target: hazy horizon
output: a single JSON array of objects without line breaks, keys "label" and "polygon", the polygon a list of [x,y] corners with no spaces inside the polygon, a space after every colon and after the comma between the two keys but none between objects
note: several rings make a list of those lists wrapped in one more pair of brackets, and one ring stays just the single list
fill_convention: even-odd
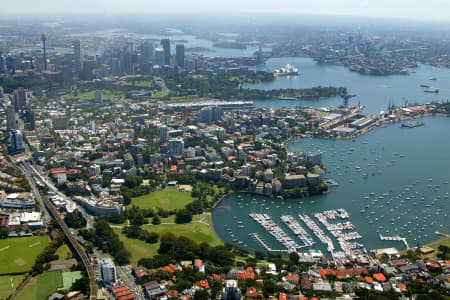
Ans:
[{"label": "hazy horizon", "polygon": [[295,1],[289,0],[270,1],[266,0],[250,0],[244,1],[230,0],[225,3],[212,3],[206,0],[193,0],[189,1],[171,0],[155,3],[143,0],[129,0],[125,2],[118,0],[80,0],[76,1],[62,0],[58,1],[50,0],[17,0],[15,1],[8,1],[2,5],[2,10],[0,14],[15,17],[37,14],[102,14],[106,15],[122,13],[221,13],[263,13],[286,14],[324,15],[337,16],[378,17],[401,19],[412,19],[426,21],[448,22],[450,18],[450,0],[411,1],[403,0],[343,0],[339,1],[331,0],[318,0],[314,2],[302,0]]}]

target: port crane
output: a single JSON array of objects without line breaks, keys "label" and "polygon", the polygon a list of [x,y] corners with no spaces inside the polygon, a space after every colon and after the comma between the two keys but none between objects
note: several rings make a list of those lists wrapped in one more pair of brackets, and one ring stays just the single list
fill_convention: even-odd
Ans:
[{"label": "port crane", "polygon": [[343,94],[344,95],[341,95],[342,100],[343,98],[343,107],[348,107],[350,97],[351,98],[356,97],[356,95],[348,94]]}]

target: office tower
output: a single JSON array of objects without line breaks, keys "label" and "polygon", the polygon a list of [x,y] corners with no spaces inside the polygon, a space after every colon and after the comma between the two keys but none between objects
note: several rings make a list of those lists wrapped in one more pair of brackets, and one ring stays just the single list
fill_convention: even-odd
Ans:
[{"label": "office tower", "polygon": [[18,130],[14,129],[9,131],[9,137],[10,147],[9,149],[11,153],[16,153],[24,151],[23,137],[20,131]]},{"label": "office tower", "polygon": [[164,54],[164,65],[170,65],[171,56],[170,41],[169,39],[162,39],[161,42],[162,48],[163,46]]},{"label": "office tower", "polygon": [[120,63],[120,59],[118,58],[112,58],[111,63],[111,71],[114,76],[117,76],[121,74]]},{"label": "office tower", "polygon": [[168,138],[168,127],[166,125],[162,125],[161,127],[160,125],[160,142],[163,143],[167,142]]},{"label": "office tower", "polygon": [[103,91],[97,90],[95,92],[95,102],[98,103],[103,103],[102,92]]},{"label": "office tower", "polygon": [[79,76],[83,71],[83,57],[81,45],[81,41],[79,40],[75,40],[74,42],[73,40],[74,54],[74,63],[75,71]]},{"label": "office tower", "polygon": [[41,40],[43,43],[43,69],[44,71],[47,70],[47,65],[46,48],[46,41],[47,39],[45,34],[42,34],[41,36]]},{"label": "office tower", "polygon": [[164,49],[162,48],[156,48],[155,51],[155,59],[154,64],[156,65],[163,66],[165,63],[165,58]]},{"label": "office tower", "polygon": [[185,66],[185,61],[184,63],[185,57],[185,53],[184,45],[176,45],[176,52],[175,61],[176,65],[182,68],[186,67]]},{"label": "office tower", "polygon": [[26,127],[27,125],[27,130],[34,130],[35,128],[35,117],[34,112],[30,109],[28,108],[25,112],[25,116],[24,116]]},{"label": "office tower", "polygon": [[16,110],[17,111],[18,111],[25,108],[27,104],[27,100],[26,93],[23,87],[19,87],[19,88],[15,90],[13,96],[14,102],[14,106]]},{"label": "office tower", "polygon": [[11,105],[6,108],[7,120],[7,129],[10,130],[17,129],[18,127],[18,122],[15,107]]},{"label": "office tower", "polygon": [[52,125],[53,129],[58,130],[64,130],[68,128],[69,120],[67,116],[63,113],[57,112],[51,114],[52,121]]},{"label": "office tower", "polygon": [[1,48],[0,49],[0,74],[2,74],[6,72],[5,57],[3,56],[3,52]]},{"label": "office tower", "polygon": [[152,43],[148,41],[147,41],[143,43],[140,48],[140,60],[142,65],[146,64],[151,60],[153,59],[154,53],[154,48]]}]

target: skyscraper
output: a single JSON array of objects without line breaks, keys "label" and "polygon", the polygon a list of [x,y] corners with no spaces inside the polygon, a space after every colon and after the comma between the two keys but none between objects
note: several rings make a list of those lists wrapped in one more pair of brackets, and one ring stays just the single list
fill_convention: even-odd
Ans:
[{"label": "skyscraper", "polygon": [[164,50],[161,48],[156,48],[155,51],[155,59],[154,64],[156,65],[163,66],[165,63],[165,57]]},{"label": "skyscraper", "polygon": [[154,48],[152,43],[148,41],[147,41],[143,43],[140,48],[140,54],[141,64],[146,64],[153,58],[154,54]]},{"label": "skyscraper", "polygon": [[15,90],[13,95],[14,97],[14,104],[16,111],[18,111],[25,108],[27,104],[27,98],[26,93],[23,87],[19,87],[19,88]]},{"label": "skyscraper", "polygon": [[83,69],[83,58],[81,45],[81,41],[79,40],[75,40],[74,42],[73,40],[74,54],[74,65],[75,71],[78,75],[82,73]]},{"label": "skyscraper", "polygon": [[11,153],[16,153],[24,151],[23,138],[23,137],[20,131],[13,129],[15,130],[10,130],[9,133],[10,149],[9,149]]},{"label": "skyscraper", "polygon": [[15,107],[11,105],[6,108],[7,120],[7,129],[9,130],[16,129],[18,128],[17,119],[15,108]]},{"label": "skyscraper", "polygon": [[6,72],[5,57],[3,56],[3,52],[1,48],[0,49],[0,74],[2,74]]},{"label": "skyscraper", "polygon": [[161,44],[164,50],[164,64],[166,65],[170,65],[171,56],[170,41],[169,39],[162,39],[161,42]]},{"label": "skyscraper", "polygon": [[175,62],[176,65],[182,67],[180,68],[184,68],[185,66],[184,59],[185,61],[185,56],[184,51],[185,53],[184,45],[176,45],[176,49]]}]

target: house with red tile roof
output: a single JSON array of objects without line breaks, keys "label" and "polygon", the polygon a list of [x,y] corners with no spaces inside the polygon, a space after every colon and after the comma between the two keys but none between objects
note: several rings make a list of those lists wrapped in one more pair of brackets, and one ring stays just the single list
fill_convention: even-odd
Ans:
[{"label": "house with red tile roof", "polygon": [[373,275],[373,278],[378,281],[381,282],[383,282],[387,280],[385,276],[383,276],[385,275],[381,273],[377,273]]},{"label": "house with red tile roof", "polygon": [[256,288],[252,287],[249,287],[247,288],[246,297],[252,298],[256,298],[263,295],[262,294],[262,293],[257,291]]},{"label": "house with red tile roof", "polygon": [[373,278],[372,278],[368,276],[366,276],[365,279],[366,282],[370,284],[372,284],[374,282]]}]

